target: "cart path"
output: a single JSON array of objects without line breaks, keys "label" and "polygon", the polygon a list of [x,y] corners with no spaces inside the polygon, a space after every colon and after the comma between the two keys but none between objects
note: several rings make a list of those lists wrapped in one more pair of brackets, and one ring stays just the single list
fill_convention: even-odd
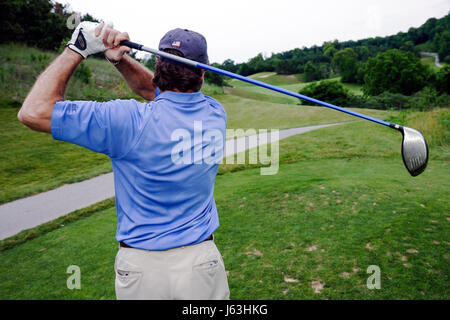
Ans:
[{"label": "cart path", "polygon": [[[44,192],[28,197],[0,205],[0,240],[7,238],[27,229],[32,228],[65,215],[69,213],[89,206],[104,200],[115,196],[113,173],[111,172],[80,182],[64,185],[55,189]],[[256,135],[227,140],[225,148],[225,157],[253,148],[267,142],[260,142],[262,133]],[[281,140],[291,136],[330,126],[347,123],[349,122],[336,123],[310,126],[280,130],[278,140]],[[275,139],[268,142],[275,142]]]}]

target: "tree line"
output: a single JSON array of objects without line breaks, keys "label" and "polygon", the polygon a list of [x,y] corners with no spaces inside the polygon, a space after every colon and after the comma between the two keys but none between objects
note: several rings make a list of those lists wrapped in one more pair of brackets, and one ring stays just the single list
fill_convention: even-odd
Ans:
[{"label": "tree line", "polygon": [[362,79],[357,70],[370,58],[375,57],[378,53],[393,49],[411,52],[416,55],[421,51],[430,51],[437,52],[441,61],[450,63],[450,13],[441,19],[431,18],[418,28],[411,28],[406,32],[400,32],[395,35],[384,37],[369,38],[356,41],[346,41],[340,42],[336,40],[328,42],[324,42],[322,46],[303,47],[279,53],[274,53],[266,59],[261,53],[244,63],[236,63],[229,58],[219,65],[223,69],[246,76],[260,72],[275,72],[279,74],[288,74],[305,73],[307,80],[311,81],[328,78],[345,70],[345,80],[355,82]]},{"label": "tree line", "polygon": [[[53,2],[49,0],[0,0],[0,24],[1,28],[0,39],[0,43],[12,42],[16,42],[46,50],[58,50],[64,40],[69,39],[74,29],[69,29],[66,22],[72,13],[67,10],[67,6],[57,2]],[[81,17],[80,21],[93,21],[97,22],[99,21],[87,13]]]},{"label": "tree line", "polygon": [[[437,73],[420,61],[420,51],[428,51],[437,52],[441,61],[450,64],[450,13],[444,17],[439,19],[431,18],[418,28],[411,28],[406,32],[400,32],[393,36],[371,38],[354,41],[336,41],[326,42],[321,46],[305,47],[274,54],[267,58],[260,54],[246,62],[237,64],[229,58],[217,67],[246,76],[260,72],[275,72],[279,74],[295,74],[302,73],[306,82],[325,80],[318,83],[313,83],[302,89],[300,93],[337,104],[352,107],[385,108],[420,108],[450,105],[450,66],[444,66]],[[361,85],[364,95],[360,96],[352,94],[337,81],[328,81],[339,76],[342,83],[353,83]]]},{"label": "tree line", "polygon": [[[387,92],[395,94],[411,95],[430,85],[439,93],[449,93],[449,68],[446,67],[436,74],[419,62],[419,51],[430,51],[437,52],[441,61],[450,64],[450,13],[439,19],[431,18],[418,28],[411,28],[406,32],[400,32],[395,35],[384,37],[369,38],[356,41],[329,41],[320,46],[305,47],[274,54],[267,58],[260,54],[245,63],[237,63],[229,59],[220,64],[212,63],[217,67],[246,76],[260,72],[275,72],[279,74],[295,74],[302,73],[307,82],[340,76],[343,83],[354,83],[363,85],[364,94],[374,96]],[[7,1],[1,0],[0,5],[0,43],[11,42],[19,42],[47,50],[60,50],[67,42],[73,31],[67,27],[67,20],[72,13],[67,11],[66,5],[48,0],[21,0]],[[222,76],[207,71],[205,75],[206,81],[221,86],[227,84]],[[141,61],[153,70],[155,60],[152,58]],[[99,21],[86,13],[80,20]]]}]

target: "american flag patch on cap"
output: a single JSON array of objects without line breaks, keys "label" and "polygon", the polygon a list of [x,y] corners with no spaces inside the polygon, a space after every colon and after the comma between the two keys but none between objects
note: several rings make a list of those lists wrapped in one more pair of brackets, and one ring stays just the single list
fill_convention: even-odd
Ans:
[{"label": "american flag patch on cap", "polygon": [[172,44],[173,47],[180,47],[181,46],[181,42],[179,41],[173,41]]}]

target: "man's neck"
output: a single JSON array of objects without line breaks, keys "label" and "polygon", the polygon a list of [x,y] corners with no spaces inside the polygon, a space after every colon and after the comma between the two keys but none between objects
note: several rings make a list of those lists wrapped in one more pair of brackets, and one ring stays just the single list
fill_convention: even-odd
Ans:
[{"label": "man's neck", "polygon": [[172,90],[168,90],[160,91],[160,93],[166,92],[170,92],[185,93],[195,93],[201,91],[199,90],[200,91],[195,91],[191,90],[185,91],[184,92],[177,89],[170,89]]}]

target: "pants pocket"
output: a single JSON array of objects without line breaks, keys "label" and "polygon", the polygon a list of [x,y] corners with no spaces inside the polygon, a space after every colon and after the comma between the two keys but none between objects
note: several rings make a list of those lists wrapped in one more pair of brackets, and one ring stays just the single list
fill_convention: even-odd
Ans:
[{"label": "pants pocket", "polygon": [[193,266],[193,270],[199,272],[204,272],[212,276],[216,273],[219,266],[219,261],[217,258],[213,258],[213,259]]},{"label": "pants pocket", "polygon": [[115,266],[114,266],[116,278],[116,289],[122,289],[129,288],[138,283],[142,276],[142,272],[140,268],[129,261],[130,259],[129,255],[123,254],[121,249],[118,253],[116,257]]},{"label": "pants pocket", "polygon": [[130,287],[140,279],[142,274],[139,272],[125,270],[117,269],[116,272],[116,282],[118,287],[122,288],[126,288]]},{"label": "pants pocket", "polygon": [[226,273],[221,256],[214,243],[209,244],[209,248],[205,248],[205,252],[202,259],[199,259],[198,263],[192,266],[192,276],[189,290],[190,294],[186,299],[200,299],[204,300],[211,299],[215,300],[220,299],[229,299],[229,291]]}]

